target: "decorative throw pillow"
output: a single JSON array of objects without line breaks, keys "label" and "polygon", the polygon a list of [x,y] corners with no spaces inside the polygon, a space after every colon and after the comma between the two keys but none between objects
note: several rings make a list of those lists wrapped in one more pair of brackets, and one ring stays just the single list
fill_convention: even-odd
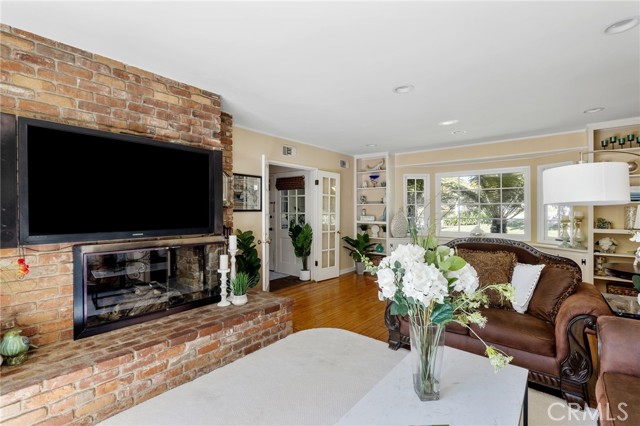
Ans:
[{"label": "decorative throw pillow", "polygon": [[542,270],[545,266],[544,264],[539,264],[535,265],[529,264],[517,263],[514,268],[511,282],[515,290],[515,302],[512,304],[515,311],[521,313],[525,313],[540,277]]},{"label": "decorative throw pillow", "polygon": [[[517,261],[516,253],[505,251],[482,251],[459,248],[456,253],[470,264],[477,272],[480,286],[483,287],[492,284],[499,284],[510,283],[513,271]],[[511,308],[511,303],[507,300],[501,301],[500,295],[493,291],[487,291],[489,302],[491,307]]]},{"label": "decorative throw pillow", "polygon": [[558,264],[547,264],[541,273],[539,281],[534,291],[527,310],[527,313],[551,323],[555,323],[555,319],[562,302],[576,291],[581,281],[581,272],[579,268],[570,265]]}]

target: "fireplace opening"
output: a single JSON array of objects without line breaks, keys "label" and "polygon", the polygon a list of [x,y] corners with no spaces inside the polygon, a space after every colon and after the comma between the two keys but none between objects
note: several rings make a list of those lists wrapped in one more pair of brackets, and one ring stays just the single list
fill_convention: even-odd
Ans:
[{"label": "fireplace opening", "polygon": [[217,273],[220,255],[224,253],[224,240],[192,244],[166,244],[155,247],[142,247],[129,244],[79,246],[74,248],[74,335],[76,339],[98,334],[203,305],[218,302],[220,298],[220,281]]}]

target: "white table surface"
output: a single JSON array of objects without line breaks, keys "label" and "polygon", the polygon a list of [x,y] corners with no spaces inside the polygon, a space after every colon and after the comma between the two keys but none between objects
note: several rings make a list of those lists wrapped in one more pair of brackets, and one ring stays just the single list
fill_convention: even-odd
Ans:
[{"label": "white table surface", "polygon": [[465,352],[445,346],[442,370],[440,399],[436,401],[420,401],[413,388],[411,365],[411,358],[409,354],[379,382],[338,421],[339,425],[446,425],[456,426],[469,425],[519,425],[527,386],[528,370],[516,366],[510,365],[495,373],[487,358]]}]

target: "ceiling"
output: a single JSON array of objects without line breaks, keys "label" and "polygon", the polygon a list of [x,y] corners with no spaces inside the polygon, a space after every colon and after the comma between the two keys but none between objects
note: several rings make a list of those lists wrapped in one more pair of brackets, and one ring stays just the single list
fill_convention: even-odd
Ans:
[{"label": "ceiling", "polygon": [[[223,110],[232,114],[236,126],[347,154],[388,151],[400,153],[579,130],[591,123],[640,115],[640,26],[619,34],[605,35],[603,29],[618,21],[640,15],[640,2],[586,1],[493,1],[417,1],[227,2],[217,1],[41,2],[1,0],[0,22],[187,83],[221,95]],[[396,95],[394,87],[412,84],[414,91]],[[600,113],[584,114],[585,109],[605,107]],[[459,120],[455,125],[438,125],[445,120]]]}]

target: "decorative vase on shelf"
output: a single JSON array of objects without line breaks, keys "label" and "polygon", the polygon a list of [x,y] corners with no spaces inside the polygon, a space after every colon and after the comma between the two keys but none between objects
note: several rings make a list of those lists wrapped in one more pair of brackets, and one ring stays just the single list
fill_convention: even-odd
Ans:
[{"label": "decorative vase on shelf", "polygon": [[402,209],[399,209],[391,222],[391,233],[394,238],[403,238],[407,236],[408,229],[409,223]]},{"label": "decorative vase on shelf", "polygon": [[410,330],[410,337],[412,364],[412,369],[414,389],[421,401],[431,401],[438,400],[440,396],[440,388],[441,370],[444,348],[445,326],[437,324],[431,323],[424,324],[420,319],[409,316]]}]

